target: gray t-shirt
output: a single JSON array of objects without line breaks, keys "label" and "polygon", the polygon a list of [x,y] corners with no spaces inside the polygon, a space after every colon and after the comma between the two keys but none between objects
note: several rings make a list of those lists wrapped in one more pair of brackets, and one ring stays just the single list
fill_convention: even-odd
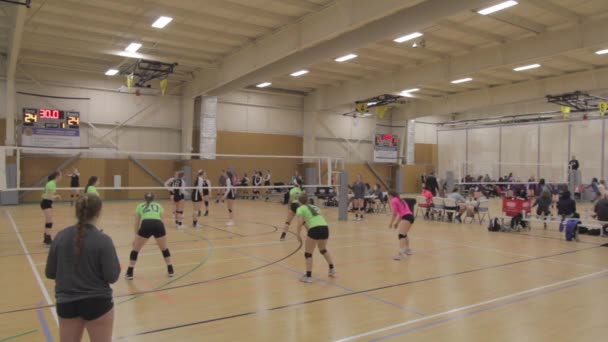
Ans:
[{"label": "gray t-shirt", "polygon": [[448,193],[447,198],[449,198],[455,200],[457,204],[466,202],[465,198],[459,193],[457,192],[453,192],[449,194]]},{"label": "gray t-shirt", "polygon": [[112,298],[112,290],[109,284],[114,283],[118,280],[121,270],[119,261],[111,238],[92,225],[87,225],[85,234],[82,243],[81,254],[79,258],[74,255],[75,239],[78,230],[77,226],[68,227],[57,234],[49,250],[45,272],[47,278],[55,280],[55,293],[57,303],[66,303],[84,299],[100,297],[105,298]]},{"label": "gray t-shirt", "polygon": [[353,195],[354,193],[354,198],[359,199],[363,199],[365,196],[366,188],[364,183],[360,182],[361,183],[354,183],[352,187]]}]

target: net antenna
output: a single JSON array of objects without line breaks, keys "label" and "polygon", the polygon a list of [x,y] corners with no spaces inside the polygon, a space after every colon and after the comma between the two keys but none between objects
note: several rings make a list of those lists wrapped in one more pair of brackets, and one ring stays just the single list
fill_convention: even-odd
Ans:
[{"label": "net antenna", "polygon": [[179,64],[175,63],[169,63],[140,59],[134,63],[125,67],[120,70],[120,75],[133,75],[135,79],[134,86],[142,88],[148,86],[148,82],[157,79],[165,79],[170,75],[174,73],[175,67]]}]

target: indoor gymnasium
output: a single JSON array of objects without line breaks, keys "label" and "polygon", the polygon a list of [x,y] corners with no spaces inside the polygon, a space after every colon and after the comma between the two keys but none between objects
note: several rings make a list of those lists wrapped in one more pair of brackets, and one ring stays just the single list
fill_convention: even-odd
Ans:
[{"label": "indoor gymnasium", "polygon": [[608,121],[608,0],[0,0],[0,269],[0,341],[433,341],[605,341],[608,334]]}]

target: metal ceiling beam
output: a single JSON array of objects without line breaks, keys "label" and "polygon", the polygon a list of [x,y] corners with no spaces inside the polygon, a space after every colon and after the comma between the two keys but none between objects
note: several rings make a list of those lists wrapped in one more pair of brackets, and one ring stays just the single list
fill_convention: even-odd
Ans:
[{"label": "metal ceiling beam", "polygon": [[5,90],[6,94],[5,112],[6,118],[6,126],[5,145],[10,146],[15,144],[14,138],[15,136],[15,127],[14,127],[16,111],[16,94],[15,81],[18,61],[21,47],[23,31],[26,15],[26,7],[22,6],[13,6],[14,14],[14,22],[9,37],[8,49],[6,67],[6,73],[7,77]]},{"label": "metal ceiling beam", "polygon": [[342,87],[327,88],[309,95],[305,100],[306,110],[323,110],[332,108],[359,100],[408,88],[423,87],[427,84],[446,82],[462,77],[474,77],[476,72],[490,71],[509,66],[535,62],[541,59],[564,54],[575,51],[595,48],[608,43],[608,27],[603,20],[586,21],[578,26],[555,31],[548,31],[542,34],[497,46],[479,49],[467,54],[456,56],[437,62],[423,64],[369,80],[345,82]]},{"label": "metal ceiling beam", "polygon": [[548,29],[543,25],[530,20],[504,11],[500,11],[486,16],[507,24],[511,25],[530,32],[538,34],[545,32]]},{"label": "metal ceiling beam", "polygon": [[430,41],[435,42],[441,45],[454,47],[460,50],[471,51],[474,47],[474,45],[463,43],[459,41],[452,40],[443,38],[437,35],[430,33],[424,33],[424,37],[426,37],[427,42]]},{"label": "metal ceiling beam", "polygon": [[486,40],[498,43],[503,43],[507,41],[507,38],[499,35],[480,30],[473,27],[462,24],[457,22],[451,21],[446,19],[441,21],[437,23],[444,28],[449,29],[470,35],[485,39]]},{"label": "metal ceiling beam", "polygon": [[562,6],[556,4],[548,0],[528,0],[525,2],[537,8],[551,12],[564,18],[570,19],[572,20],[581,21],[585,19],[584,16],[580,15],[573,11]]},{"label": "metal ceiling beam", "polygon": [[397,111],[399,116],[411,118],[418,116],[426,116],[445,115],[470,111],[481,108],[490,108],[502,105],[542,99],[549,94],[559,94],[569,92],[573,90],[588,91],[599,89],[608,89],[608,68],[601,68],[536,80],[532,80],[515,84],[501,86],[447,96],[430,103],[414,102],[404,105]]},{"label": "metal ceiling beam", "polygon": [[196,74],[196,78],[189,90],[193,96],[201,94],[215,95],[257,83],[278,74],[286,74],[311,65],[321,60],[338,57],[351,52],[356,49],[390,37],[397,37],[403,34],[421,30],[432,25],[442,18],[483,5],[486,0],[461,0],[457,1],[429,0],[413,5],[408,1],[382,1],[352,0],[347,2],[338,1],[324,10],[305,17],[301,21],[287,26],[275,34],[265,37],[254,44],[224,59],[221,68],[215,72],[201,72]]}]

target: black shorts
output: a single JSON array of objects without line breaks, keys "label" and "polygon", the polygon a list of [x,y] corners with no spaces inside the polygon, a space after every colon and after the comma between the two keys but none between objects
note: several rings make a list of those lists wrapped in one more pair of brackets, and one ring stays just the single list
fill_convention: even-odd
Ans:
[{"label": "black shorts", "polygon": [[300,204],[295,202],[291,202],[293,203],[290,203],[290,211],[294,213],[294,214],[296,213],[298,208],[299,208]]},{"label": "black shorts", "polygon": [[201,202],[203,199],[201,193],[197,190],[193,190],[191,196],[192,203],[193,202]]},{"label": "black shorts", "polygon": [[87,321],[91,321],[99,318],[113,309],[113,298],[97,297],[95,298],[88,298],[66,303],[57,303],[56,308],[57,315],[62,318],[66,319],[81,318]]},{"label": "black shorts", "polygon": [[270,181],[265,181],[264,184],[264,186],[271,186],[271,185]]},{"label": "black shorts", "polygon": [[180,193],[176,194],[174,192],[173,197],[173,201],[175,202],[179,202],[183,200],[184,200],[184,195]]},{"label": "black shorts", "polygon": [[141,222],[140,227],[137,233],[140,236],[144,238],[150,238],[152,235],[156,238],[164,237],[166,235],[166,231],[163,222],[160,220],[150,219],[146,219]]},{"label": "black shorts", "polygon": [[411,214],[407,214],[402,217],[402,220],[408,221],[412,224],[413,224],[415,220],[413,215]]},{"label": "black shorts", "polygon": [[550,216],[551,213],[549,209],[545,209],[537,208],[537,210],[536,212],[538,216]]},{"label": "black shorts", "polygon": [[40,206],[42,210],[48,209],[52,209],[53,205],[53,201],[51,200],[46,199],[42,199]]},{"label": "black shorts", "polygon": [[210,192],[208,189],[203,189],[203,196],[209,196]]},{"label": "black shorts", "polygon": [[329,237],[329,231],[328,226],[318,226],[312,228],[308,230],[308,237],[314,240],[327,240]]}]

